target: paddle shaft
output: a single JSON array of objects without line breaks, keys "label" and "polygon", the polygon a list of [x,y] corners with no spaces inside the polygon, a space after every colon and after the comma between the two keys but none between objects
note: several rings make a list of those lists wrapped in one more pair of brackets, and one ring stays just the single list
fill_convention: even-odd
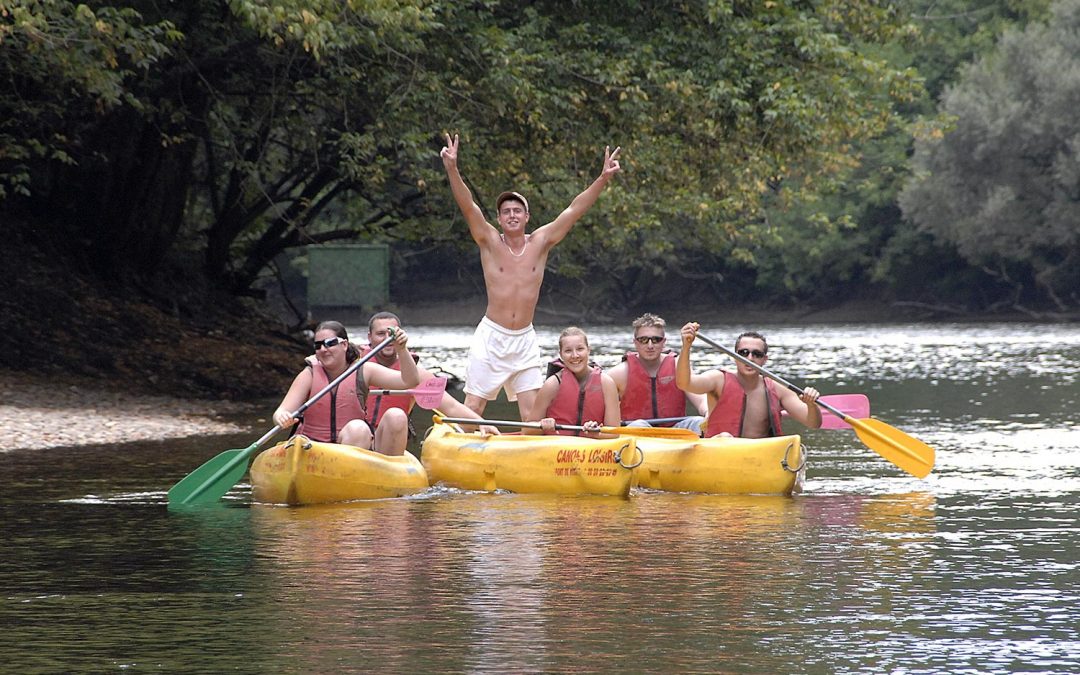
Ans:
[{"label": "paddle shaft", "polygon": [[[542,425],[538,422],[527,422],[498,420],[441,417],[440,421],[448,423],[474,425],[482,424],[497,427],[508,427],[541,429]],[[585,431],[585,426],[557,424],[553,426],[556,430]],[[615,429],[611,427],[601,427],[596,431],[606,431]]]},{"label": "paddle shaft", "polygon": [[[654,418],[639,420],[653,425],[658,424],[676,423],[687,419],[691,416],[676,416],[678,417]],[[624,420],[624,422],[635,421],[639,421],[637,420]]]},{"label": "paddle shaft", "polygon": [[[602,426],[594,431],[615,435],[634,435],[692,439],[700,438],[693,432],[686,429],[676,429],[641,427],[614,427]],[[482,424],[497,427],[507,427],[541,429],[543,428],[540,422],[528,422],[462,418],[454,418],[437,416],[436,421],[457,424],[478,425]],[[575,425],[555,424],[553,429],[580,432],[587,431],[584,426]]]},{"label": "paddle shaft", "polygon": [[[868,408],[868,402],[865,396],[861,394],[841,394],[837,395],[822,395],[819,399],[819,404],[829,403],[836,406],[838,410],[852,417],[865,417],[869,415]],[[693,416],[678,416],[672,417],[642,419],[641,421],[651,424],[663,424],[676,423],[688,419]],[[624,423],[632,420],[624,420]]]},{"label": "paddle shaft", "polygon": [[405,395],[414,396],[429,394],[441,394],[445,391],[447,379],[443,377],[432,377],[417,387],[409,389],[370,389],[368,393],[372,395],[381,395],[400,396]]},{"label": "paddle shaft", "polygon": [[430,391],[426,391],[418,389],[372,389],[367,392],[371,395],[384,396],[415,396],[418,394],[433,393]]},{"label": "paddle shaft", "polygon": [[[253,454],[265,443],[284,427],[276,424],[271,430],[246,449],[238,453],[209,477],[184,495],[178,496],[176,501],[181,504],[188,504],[196,500],[211,488],[216,487],[221,488],[219,484],[241,463]],[[312,405],[335,388],[349,376],[361,367],[381,350],[393,343],[394,337],[392,333],[385,340],[351,365],[291,414],[291,418],[298,418]],[[169,491],[170,503],[173,503],[173,491],[182,486],[184,478]],[[228,486],[211,501],[215,501],[232,487],[232,481]],[[196,474],[197,469],[188,475]]]}]

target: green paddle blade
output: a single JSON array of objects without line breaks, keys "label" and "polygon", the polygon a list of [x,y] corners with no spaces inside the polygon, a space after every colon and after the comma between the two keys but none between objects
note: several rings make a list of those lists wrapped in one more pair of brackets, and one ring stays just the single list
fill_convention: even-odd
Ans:
[{"label": "green paddle blade", "polygon": [[243,449],[232,449],[222,452],[193,471],[171,488],[168,493],[169,507],[184,506],[191,506],[216,502],[230,490],[244,475],[248,467],[247,459],[258,448],[258,443]]},{"label": "green paddle blade", "polygon": [[924,478],[932,471],[935,461],[935,450],[925,443],[879,420],[871,418],[859,419],[845,416],[844,420],[853,426],[859,439],[871,449],[906,472],[919,478]]},{"label": "green paddle blade", "polygon": [[[282,429],[282,425],[276,425],[260,439],[244,450],[227,450],[205,463],[173,486],[168,493],[169,508],[216,502],[242,478],[247,469],[247,461],[255,451]],[[390,335],[365,355],[354,362],[332,381],[315,394],[290,416],[295,419],[299,419],[304,411],[333,389],[394,340],[395,331],[390,328]]]}]

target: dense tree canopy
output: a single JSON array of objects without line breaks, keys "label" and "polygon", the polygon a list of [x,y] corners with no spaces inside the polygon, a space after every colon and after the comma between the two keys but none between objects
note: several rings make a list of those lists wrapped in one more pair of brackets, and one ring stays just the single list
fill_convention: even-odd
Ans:
[{"label": "dense tree canopy", "polygon": [[1061,309],[1080,306],[1080,191],[1080,122],[1075,114],[1080,101],[1080,0],[1061,0],[1053,5],[1053,18],[1047,23],[1033,23],[1024,30],[1007,30],[994,51],[965,70],[957,83],[946,91],[942,108],[953,124],[942,132],[933,128],[918,141],[914,160],[915,174],[900,197],[905,214],[926,231],[952,245],[970,262],[987,267],[1003,278],[1021,282],[1030,275]]},{"label": "dense tree canopy", "polygon": [[[725,299],[806,300],[869,288],[916,296],[957,290],[966,301],[985,293],[988,269],[1000,280],[1029,268],[1061,304],[1069,253],[1033,243],[1007,255],[968,246],[917,215],[918,229],[903,219],[896,199],[907,173],[912,129],[938,128],[920,121],[966,60],[991,49],[1003,28],[1043,17],[1049,0],[926,0],[901,4],[872,0],[712,0],[670,1],[221,0],[94,2],[0,0],[0,214],[103,279],[147,281],[170,269],[200,269],[211,284],[243,294],[281,253],[308,244],[348,239],[396,243],[396,251],[440,250],[440,260],[476,262],[437,158],[443,131],[462,134],[462,171],[484,208],[507,186],[529,194],[536,222],[546,222],[596,175],[605,144],[623,146],[624,174],[550,260],[554,279],[586,278],[588,292],[618,306],[647,301],[686,280]],[[948,138],[919,145],[920,170],[946,171]],[[1066,35],[1046,32],[1041,50],[1066,49]],[[949,90],[947,105],[959,105],[963,86]],[[399,257],[399,273],[420,271]],[[942,274],[925,273],[930,260]]]},{"label": "dense tree canopy", "polygon": [[551,217],[596,174],[604,143],[624,145],[625,177],[606,197],[586,236],[575,237],[555,263],[569,270],[600,265],[621,279],[628,265],[669,269],[673,251],[690,261],[720,254],[749,259],[749,246],[769,230],[760,201],[783,186],[811,190],[850,163],[849,145],[886,127],[895,101],[913,96],[914,73],[874,57],[866,46],[891,39],[902,26],[889,6],[870,0],[809,3],[794,0],[669,2],[378,2],[211,0],[163,3],[133,1],[124,3],[2,2],[0,69],[14,90],[3,100],[5,119],[34,121],[6,126],[0,168],[7,190],[3,207],[48,223],[56,241],[70,241],[102,275],[150,275],[177,247],[201,251],[206,272],[243,292],[269,260],[288,247],[345,237],[459,240],[460,228],[435,159],[444,129],[464,135],[464,172],[485,204],[507,184],[535,195],[539,219]]}]

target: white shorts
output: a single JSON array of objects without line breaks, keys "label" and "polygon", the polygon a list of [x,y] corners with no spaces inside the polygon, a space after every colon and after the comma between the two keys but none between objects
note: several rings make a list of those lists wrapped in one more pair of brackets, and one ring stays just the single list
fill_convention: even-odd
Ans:
[{"label": "white shorts", "polygon": [[464,392],[489,400],[497,399],[500,387],[504,387],[509,401],[516,401],[518,393],[539,389],[543,383],[541,364],[541,354],[535,331],[532,325],[516,330],[509,330],[492,321],[485,316],[476,328],[470,347]]}]

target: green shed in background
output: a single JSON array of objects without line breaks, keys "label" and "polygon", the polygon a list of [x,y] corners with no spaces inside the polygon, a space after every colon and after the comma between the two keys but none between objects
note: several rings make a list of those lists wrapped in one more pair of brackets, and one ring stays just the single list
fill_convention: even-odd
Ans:
[{"label": "green shed in background", "polygon": [[387,304],[389,300],[389,246],[382,244],[335,244],[307,246],[308,270],[307,294],[308,306],[313,312],[320,313],[326,310],[366,310]]}]

